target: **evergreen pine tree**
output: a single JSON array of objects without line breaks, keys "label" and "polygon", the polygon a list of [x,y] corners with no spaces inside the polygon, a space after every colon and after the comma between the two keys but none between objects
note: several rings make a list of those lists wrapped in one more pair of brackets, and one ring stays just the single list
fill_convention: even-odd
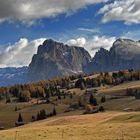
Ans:
[{"label": "evergreen pine tree", "polygon": [[99,109],[100,112],[104,112],[105,110],[103,106],[100,106]]},{"label": "evergreen pine tree", "polygon": [[15,108],[15,111],[18,111],[17,105]]},{"label": "evergreen pine tree", "polygon": [[97,102],[96,98],[91,94],[90,96],[89,103],[92,105],[97,106],[98,105]]},{"label": "evergreen pine tree", "polygon": [[78,102],[79,107],[82,107],[82,104],[80,100]]},{"label": "evergreen pine tree", "polygon": [[53,115],[56,116],[57,112],[56,114],[56,109],[54,107],[53,111]]},{"label": "evergreen pine tree", "polygon": [[99,105],[97,104],[97,100],[94,96],[93,101],[93,105],[95,106]]},{"label": "evergreen pine tree", "polygon": [[40,112],[38,112],[37,115],[37,120],[40,120]]},{"label": "evergreen pine tree", "polygon": [[81,82],[80,89],[83,90],[85,89],[85,85],[84,82]]},{"label": "evergreen pine tree", "polygon": [[92,104],[93,104],[93,98],[94,98],[92,94],[91,94],[89,99],[89,103]]},{"label": "evergreen pine tree", "polygon": [[102,96],[101,101],[102,103],[106,102],[106,97],[104,96]]},{"label": "evergreen pine tree", "polygon": [[19,113],[18,122],[23,122],[23,117],[22,119],[21,113]]}]

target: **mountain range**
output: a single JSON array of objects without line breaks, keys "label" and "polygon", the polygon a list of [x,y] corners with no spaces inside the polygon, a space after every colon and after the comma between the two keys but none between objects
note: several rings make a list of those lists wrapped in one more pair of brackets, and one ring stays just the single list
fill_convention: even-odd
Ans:
[{"label": "mountain range", "polygon": [[54,41],[50,39],[48,40],[47,40],[41,45],[38,48],[37,54],[34,55],[30,64],[28,67],[16,68],[1,68],[0,71],[0,86],[4,86],[16,84],[22,84],[30,82],[35,82],[41,80],[50,79],[56,77],[65,75],[69,75],[81,73],[90,73],[95,71],[102,72],[115,71],[129,69],[136,69],[136,70],[140,69],[140,41],[135,41],[128,39],[117,39],[113,44],[110,50],[109,51],[103,48],[102,48],[97,52],[93,58],[90,55],[84,48],[75,46],[69,46],[59,42]]},{"label": "mountain range", "polygon": [[27,83],[27,79],[28,67],[14,68],[16,67],[8,67],[6,68],[0,68],[0,86],[8,86],[18,84],[23,84]]},{"label": "mountain range", "polygon": [[105,72],[112,71],[124,70],[128,69],[132,69],[139,70],[140,68],[140,41],[135,41],[128,39],[117,39],[113,44],[113,45],[109,51],[102,48],[96,53],[92,60],[87,66],[85,70],[86,73],[89,73],[93,71]]}]

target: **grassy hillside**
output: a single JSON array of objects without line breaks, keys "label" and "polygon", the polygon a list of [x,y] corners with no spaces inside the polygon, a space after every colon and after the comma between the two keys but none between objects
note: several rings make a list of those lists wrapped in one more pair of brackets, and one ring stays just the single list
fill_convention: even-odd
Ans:
[{"label": "grassy hillside", "polygon": [[[44,109],[49,112],[51,112],[53,110],[54,106],[55,105],[42,103],[41,104],[37,104],[29,102],[30,103],[11,103],[5,104],[5,102],[1,102],[0,105],[0,124],[1,124],[6,128],[16,127],[15,126],[15,121],[17,120],[19,113],[21,113],[23,118],[26,124],[27,123],[28,123],[32,121],[32,117],[33,115],[36,116],[39,111],[43,109]],[[68,103],[71,102],[71,99],[67,98],[65,99],[59,103],[55,107],[58,114],[64,113],[64,112],[68,107]],[[19,110],[17,111],[15,111],[15,107],[19,108]],[[59,102],[58,100],[57,102]]]},{"label": "grassy hillside", "polygon": [[130,113],[118,112],[104,112],[106,113],[101,113],[89,115],[78,115],[68,116],[56,117],[45,120],[27,125],[18,129],[14,129],[2,131],[0,133],[0,138],[3,140],[34,140],[87,140],[139,140],[140,138],[140,132],[139,134],[140,126],[140,113],[136,113],[134,112]]},{"label": "grassy hillside", "polygon": [[[137,89],[137,94],[140,94],[140,81],[137,76],[140,76],[140,71],[135,78],[135,72],[132,73],[127,71],[123,76],[112,77],[112,73],[106,74],[107,73],[102,74],[96,73],[92,75],[81,76],[71,77],[71,79],[67,78],[65,80],[61,79],[54,80],[50,81],[43,81],[39,83],[35,84],[27,85],[20,85],[13,87],[1,88],[0,93],[2,93],[0,99],[0,126],[4,126],[5,129],[10,128],[14,129],[0,131],[0,140],[43,140],[54,140],[58,139],[63,140],[77,140],[81,139],[92,140],[134,140],[140,139],[140,133],[139,135],[140,125],[140,100],[137,100],[134,94]],[[38,121],[37,115],[40,110],[45,110],[46,113],[51,113],[55,107],[57,115],[52,117],[47,116],[47,120]],[[105,109],[105,113],[100,113],[88,115],[81,115],[88,109],[92,109],[93,114],[93,109],[98,110],[101,106]],[[20,112],[26,125],[22,127],[15,128],[15,122],[17,119]],[[24,97],[28,99],[26,93],[30,94],[30,98],[27,102],[23,102],[19,101],[22,92],[22,98]],[[95,105],[89,100],[92,94],[97,101],[97,105]],[[127,94],[127,89],[132,89],[132,95]],[[102,96],[105,96],[105,102],[101,102]],[[130,109],[132,112],[125,112],[124,109]],[[32,115],[36,117],[35,121],[34,123],[32,119]],[[10,98],[11,102],[5,102]],[[16,111],[15,108],[19,108]]]},{"label": "grassy hillside", "polygon": [[[96,88],[97,92],[95,96],[97,99],[99,104],[103,106],[104,106],[105,110],[108,111],[123,111],[123,109],[127,108],[131,108],[134,110],[140,110],[140,100],[136,100],[135,97],[128,96],[124,96],[125,93],[127,88],[140,88],[140,81],[132,81],[128,82],[125,82],[119,85],[114,86],[110,85],[101,86],[99,87],[87,88],[83,90],[79,89],[81,88],[64,89],[62,89],[66,91],[64,92],[75,93],[72,99],[68,96],[67,95],[65,99],[58,100],[53,103],[57,104],[55,105],[57,113],[58,114],[65,114],[63,113],[67,110],[69,110],[69,106],[72,104],[78,103],[79,99],[80,98],[84,96],[87,90],[94,91]],[[38,112],[42,109],[44,109],[49,112],[53,110],[54,106],[54,105],[50,103],[51,104],[42,103],[45,101],[39,100],[40,104],[36,104],[36,102],[34,98],[31,102],[20,103],[14,102],[6,104],[4,100],[0,101],[0,124],[1,124],[6,128],[10,128],[15,126],[15,121],[17,120],[19,113],[21,113],[25,122],[25,123],[29,123],[32,121],[31,119],[33,115],[36,116]],[[105,95],[107,99],[105,103],[101,103],[100,100],[102,95]],[[95,77],[99,75],[95,75],[91,76],[85,78],[93,77],[95,78]],[[15,107],[17,107],[20,109],[17,111],[15,111]],[[89,96],[86,96],[86,97],[88,101]],[[78,109],[74,111],[78,111]],[[52,98],[55,99],[55,97]]]},{"label": "grassy hillside", "polygon": [[113,86],[109,86],[101,88],[99,88],[99,93],[108,93],[106,94],[112,93],[110,94],[114,93],[118,94],[119,93],[124,93],[128,87],[129,88],[136,89],[134,88],[140,89],[140,80],[136,81],[126,82],[119,85]]}]

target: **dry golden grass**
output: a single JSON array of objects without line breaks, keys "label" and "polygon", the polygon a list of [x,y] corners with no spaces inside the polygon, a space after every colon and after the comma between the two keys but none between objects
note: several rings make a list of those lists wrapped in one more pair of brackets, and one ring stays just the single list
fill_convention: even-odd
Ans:
[{"label": "dry golden grass", "polygon": [[[0,140],[140,140],[140,113],[110,112],[102,113],[90,115],[75,115],[81,113],[77,111],[79,113],[70,112],[69,114],[74,116],[66,116],[67,114],[62,114],[60,117],[50,118],[46,120],[33,123],[27,125],[23,127],[2,131],[0,131]],[[14,123],[18,116],[19,112],[21,112],[24,119],[27,123],[31,120],[31,116],[36,114],[40,109],[46,109],[50,111],[53,109],[51,105],[38,105],[33,106],[29,104],[8,104],[0,103],[0,121],[5,122],[6,128],[10,126],[11,128],[14,124]],[[110,100],[103,104],[106,110],[110,110],[119,111],[129,107],[130,108],[135,109],[140,108],[140,100],[135,100],[134,97],[126,97],[120,99]],[[108,86],[96,88],[98,91],[98,93],[103,93],[108,95],[123,94],[127,88],[140,88],[140,81],[136,81],[132,82],[124,83],[117,86]],[[72,100],[66,99],[56,108],[58,112],[62,113],[67,106],[69,102],[74,101]],[[85,92],[85,90],[75,89],[68,90],[72,92],[74,92],[78,95],[83,95]],[[14,112],[15,106],[21,107],[21,109],[23,105],[23,109],[17,112]]]},{"label": "dry golden grass", "polygon": [[[0,105],[0,123],[2,123],[3,124],[5,128],[9,128],[14,127],[15,123],[16,119],[17,120],[19,112],[21,113],[23,117],[25,122],[30,122],[31,120],[32,115],[36,115],[38,111],[42,110],[40,109],[45,109],[49,111],[51,111],[53,110],[53,106],[49,104],[50,105],[46,104],[34,105],[31,103],[17,103],[5,104],[5,102],[1,102]],[[140,108],[140,100],[135,100],[135,98],[133,97],[127,97],[125,98],[113,100],[110,100],[103,104],[104,108],[108,110],[121,111],[125,108],[131,108],[135,110]],[[91,90],[96,89],[99,91],[97,92],[103,94],[112,95],[123,94],[126,90],[128,88],[140,88],[140,81],[132,81],[134,82],[129,82],[116,86],[107,86],[103,87],[103,86],[96,88],[91,88],[93,89]],[[77,102],[79,98],[77,96],[71,100],[68,96],[65,100],[61,101],[57,101],[58,103],[58,107],[57,105],[56,109],[58,113],[63,113],[71,103],[76,102]],[[76,93],[76,95],[80,96],[84,94],[86,90],[81,90],[77,88],[73,88],[75,89],[68,90],[72,93]],[[17,107],[22,109],[16,112],[15,111],[15,107],[17,106]],[[100,101],[100,96],[99,99]]]},{"label": "dry golden grass", "polygon": [[[31,122],[32,115],[36,116],[38,112],[42,109],[44,109],[51,112],[52,111],[54,106],[50,104],[45,104],[35,105],[28,103],[9,103],[11,104],[0,103],[0,124],[4,125],[5,128],[10,128],[15,126],[15,121],[17,120],[19,113],[21,113],[23,118],[25,122],[26,123]],[[65,109],[68,105],[62,103],[61,105],[61,103],[56,106],[57,113],[63,113]],[[15,111],[15,107],[17,106],[18,108],[22,108],[18,111]]]},{"label": "dry golden grass", "polygon": [[103,88],[99,88],[99,92],[102,93],[112,93],[110,94],[114,93],[123,92],[128,88],[135,88],[140,89],[140,81],[133,81],[131,82],[127,82],[120,85],[114,86],[110,86]]},{"label": "dry golden grass", "polygon": [[78,95],[83,95],[85,92],[85,90],[82,90],[78,88],[75,88],[68,90],[68,92],[77,94]]},{"label": "dry golden grass", "polygon": [[[19,128],[9,130],[1,131],[0,134],[0,140],[140,140],[140,122],[138,121],[135,122],[133,118],[133,122],[129,121],[124,123],[124,120],[119,122],[111,121],[115,118],[120,119],[122,119],[124,115],[125,116],[133,115],[133,117],[138,116],[136,117],[140,116],[140,113],[132,112],[133,113],[119,112],[104,112],[106,113],[101,113],[90,115],[84,115],[64,116],[51,118],[47,120],[42,121],[26,125],[26,126]],[[128,119],[129,118],[125,117],[124,118]]]},{"label": "dry golden grass", "polygon": [[[90,88],[93,89],[97,89],[98,91],[98,93],[113,94],[124,93],[125,92],[127,88],[135,88],[140,89],[140,80],[138,81],[136,81],[126,82],[122,84],[115,86],[111,86],[105,85],[105,86]],[[74,88],[69,90],[68,91],[72,93],[76,93],[77,95],[81,95],[85,93],[86,90],[82,90],[78,88]]]}]

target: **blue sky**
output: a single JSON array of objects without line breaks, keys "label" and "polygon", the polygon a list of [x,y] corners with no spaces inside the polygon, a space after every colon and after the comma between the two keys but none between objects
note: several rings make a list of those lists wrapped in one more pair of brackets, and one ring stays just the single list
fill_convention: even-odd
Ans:
[{"label": "blue sky", "polygon": [[[37,50],[37,45],[38,45],[48,38],[52,38],[56,40],[61,41],[70,45],[76,45],[81,46],[86,48],[93,57],[95,53],[100,47],[103,47],[109,49],[115,40],[115,39],[124,37],[125,38],[130,38],[135,40],[139,40],[140,32],[140,1],[138,0],[87,0],[77,0],[76,2],[73,0],[60,0],[58,4],[57,0],[48,1],[50,0],[41,0],[37,2],[36,0],[29,1],[23,0],[7,0],[7,2],[0,0],[0,60],[0,67],[13,66],[19,66],[28,65],[31,60],[32,56]],[[17,61],[17,57],[23,53],[24,54],[21,58],[21,61]],[[31,56],[27,56],[29,60],[25,61],[24,59],[27,54]],[[4,6],[9,7],[8,9]]]},{"label": "blue sky", "polygon": [[[97,5],[91,5],[79,10],[75,13],[71,15],[67,16],[66,14],[62,14],[55,16],[57,17],[43,18],[37,21],[38,22],[34,25],[29,27],[29,26],[20,22],[13,23],[5,22],[0,24],[0,38],[1,36],[0,44],[12,43],[16,42],[19,38],[25,37],[31,40],[38,38],[45,37],[49,38],[54,38],[58,40],[61,39],[63,40],[73,38],[80,36],[88,36],[92,35],[92,33],[80,31],[78,28],[85,28],[94,29],[98,28],[102,30],[102,35],[104,31],[105,33],[107,29],[104,28],[110,28],[110,26],[103,24],[100,23],[101,18],[100,16],[96,16],[96,14],[103,4],[99,4]],[[14,36],[13,34],[14,32]]]}]

